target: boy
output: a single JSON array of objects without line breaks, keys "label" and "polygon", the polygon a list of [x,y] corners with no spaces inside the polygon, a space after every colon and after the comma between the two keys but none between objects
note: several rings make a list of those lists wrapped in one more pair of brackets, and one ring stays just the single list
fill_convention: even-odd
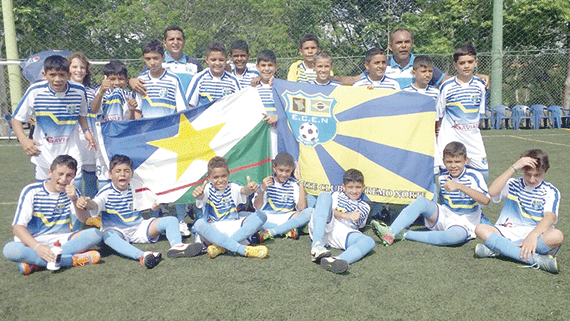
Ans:
[{"label": "boy", "polygon": [[470,45],[465,45],[456,49],[453,56],[454,60],[454,67],[457,71],[458,75],[444,82],[440,88],[440,94],[436,103],[436,116],[439,129],[437,139],[438,153],[441,160],[442,148],[452,141],[460,141],[466,146],[469,157],[469,166],[481,172],[487,182],[488,176],[488,166],[485,149],[479,127],[480,114],[485,114],[486,96],[486,91],[484,82],[473,74],[477,65],[476,50]]},{"label": "boy", "polygon": [[274,75],[277,69],[276,55],[271,50],[264,50],[258,53],[256,68],[259,72],[260,81],[257,87],[259,95],[263,103],[267,113],[264,116],[263,121],[267,122],[270,126],[271,150],[271,156],[274,157],[277,155],[277,133],[276,124],[278,120],[277,112],[273,98],[272,84]]},{"label": "boy", "polygon": [[403,91],[414,92],[422,94],[431,97],[436,101],[439,95],[439,90],[431,85],[430,86],[430,81],[432,80],[434,72],[434,68],[432,60],[428,56],[420,55],[415,58],[413,64],[412,75],[414,78],[414,82],[407,86],[402,89]]},{"label": "boy", "polygon": [[368,89],[378,88],[379,89],[386,89],[399,90],[400,88],[398,82],[385,76],[385,72],[387,64],[387,58],[383,49],[377,48],[373,48],[368,50],[365,57],[365,66],[367,73],[352,85],[355,86],[367,86]]},{"label": "boy", "polygon": [[[560,193],[553,185],[543,180],[546,173],[549,168],[549,160],[547,154],[541,150],[535,149],[526,152],[489,186],[489,193],[493,202],[498,203],[501,199],[506,198],[498,220],[494,226],[485,224],[478,225],[475,231],[477,236],[486,243],[475,246],[475,257],[479,258],[492,257],[502,255],[544,270],[554,273],[559,273],[555,256],[564,238],[563,233],[553,227],[558,218],[558,210],[560,202]],[[511,176],[522,169],[522,177],[512,178]]]},{"label": "boy", "polygon": [[215,41],[208,45],[205,59],[209,68],[196,75],[192,80],[187,90],[187,98],[190,108],[197,107],[218,100],[224,96],[229,95],[241,90],[241,86],[236,78],[225,71],[227,60],[227,53],[223,44],[219,42]]},{"label": "boy", "polygon": [[96,94],[92,104],[92,109],[94,113],[100,113],[103,122],[117,120],[134,119],[136,114],[141,112],[136,109],[137,105],[136,100],[133,98],[134,94],[126,90],[126,86],[128,78],[127,69],[123,63],[117,60],[110,60],[110,62],[103,67],[104,78]]},{"label": "boy", "polygon": [[229,181],[229,167],[226,159],[217,155],[208,162],[208,179],[193,191],[193,196],[196,200],[197,207],[202,209],[204,215],[194,223],[194,227],[198,235],[211,244],[207,248],[207,252],[211,259],[228,251],[250,258],[265,258],[269,252],[264,245],[252,246],[247,246],[240,244],[256,232],[266,222],[266,215],[262,212],[248,213],[244,212],[238,213],[237,206],[246,202],[248,196],[257,190],[258,186],[255,182],[251,182],[248,176],[248,184],[243,187],[236,183]]},{"label": "boy", "polygon": [[333,57],[329,53],[324,51],[320,51],[320,52],[316,54],[314,58],[315,64],[316,79],[311,82],[313,84],[322,85],[326,85],[341,86],[342,84],[333,80],[331,74],[333,67]]},{"label": "boy", "polygon": [[[363,192],[365,187],[363,174],[355,169],[348,169],[343,176],[342,191],[330,193],[322,193],[318,196],[316,205],[309,224],[309,230],[312,241],[311,257],[313,262],[320,262],[321,266],[326,270],[339,274],[347,271],[349,265],[361,259],[375,247],[374,239],[358,231],[365,225],[371,207],[365,202]],[[330,257],[332,253],[323,246],[328,246],[344,250],[338,257]]]},{"label": "boy", "polygon": [[133,198],[130,182],[133,176],[132,162],[129,157],[122,155],[116,155],[111,158],[109,165],[110,169],[109,175],[111,182],[100,190],[94,199],[83,197],[78,201],[78,206],[90,210],[90,214],[94,217],[101,213],[101,219],[103,239],[106,244],[121,255],[133,259],[138,260],[141,266],[151,269],[159,263],[162,257],[161,252],[144,252],[130,243],[156,243],[161,233],[165,233],[171,246],[166,255],[171,258],[198,256],[202,249],[201,244],[182,244],[182,237],[178,229],[177,219],[171,216],[156,218],[144,219],[138,211],[134,212],[132,208]]},{"label": "boy", "polygon": [[62,255],[60,264],[64,267],[81,266],[88,264],[97,264],[100,260],[100,254],[96,251],[88,251],[81,254],[101,241],[101,234],[98,229],[92,228],[77,232],[71,232],[71,216],[76,216],[79,221],[85,222],[88,216],[87,212],[78,206],[79,191],[74,187],[73,182],[78,166],[77,161],[69,155],[61,155],[54,158],[48,171],[49,179],[26,186],[21,193],[12,226],[14,240],[5,245],[3,253],[6,258],[19,263],[20,273],[27,275],[38,269],[46,267],[48,262],[53,261],[57,258],[50,248],[58,241],[61,245]]},{"label": "boy", "polygon": [[231,73],[239,82],[241,89],[245,88],[250,87],[253,79],[259,76],[259,71],[249,69],[247,66],[250,56],[248,45],[244,40],[236,40],[231,44],[230,49],[230,56],[233,63],[231,67]]},{"label": "boy", "polygon": [[[285,233],[286,238],[299,239],[298,229],[309,222],[312,210],[307,208],[306,196],[303,183],[292,177],[295,167],[293,157],[287,153],[279,153],[275,158],[273,162],[273,175],[264,178],[257,192],[254,197],[253,202],[255,209],[262,211],[266,214],[267,220],[263,225],[264,231],[260,232],[260,243],[266,240]],[[296,177],[300,174],[297,168]]]},{"label": "boy", "polygon": [[[287,79],[289,81],[304,83],[309,83],[317,78],[314,68],[314,62],[315,64],[314,56],[320,51],[319,46],[319,41],[316,35],[312,34],[306,34],[300,38],[299,45],[299,52],[302,57],[303,55],[303,60],[299,60],[291,64],[288,74]],[[331,70],[331,77],[333,74]]]},{"label": "boy", "polygon": [[[446,169],[438,177],[440,205],[423,197],[416,199],[401,212],[389,228],[376,221],[370,221],[374,231],[384,245],[388,246],[394,242],[394,238],[410,240],[440,246],[462,244],[475,237],[475,228],[481,221],[481,205],[488,205],[489,201],[486,183],[479,172],[467,167],[468,160],[465,146],[458,142],[452,142],[445,146],[443,163]],[[421,215],[424,219],[424,224],[431,231],[406,231]]]},{"label": "boy", "polygon": [[[79,123],[87,141],[88,149],[96,148],[96,143],[86,120],[87,110],[87,104],[85,88],[81,84],[69,81],[69,62],[63,57],[56,55],[45,58],[43,75],[46,80],[34,84],[29,87],[12,116],[12,127],[22,147],[35,166],[35,180],[41,181],[49,178],[49,169],[53,160],[59,155],[70,155],[77,159],[79,168],[81,168],[82,164],[77,145],[79,141],[77,122]],[[23,123],[27,123],[35,112],[36,118],[36,127],[33,134],[33,139],[28,138],[23,129]],[[81,179],[81,170],[76,177],[76,181]]]}]

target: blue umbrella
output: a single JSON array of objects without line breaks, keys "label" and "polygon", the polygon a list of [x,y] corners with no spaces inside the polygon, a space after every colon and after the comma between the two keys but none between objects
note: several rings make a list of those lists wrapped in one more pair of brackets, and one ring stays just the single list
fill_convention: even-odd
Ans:
[{"label": "blue umbrella", "polygon": [[20,63],[20,67],[22,68],[22,73],[27,80],[33,83],[42,79],[42,73],[44,61],[47,57],[54,55],[59,55],[65,57],[67,57],[72,51],[60,50],[47,50],[32,55],[26,60]]}]

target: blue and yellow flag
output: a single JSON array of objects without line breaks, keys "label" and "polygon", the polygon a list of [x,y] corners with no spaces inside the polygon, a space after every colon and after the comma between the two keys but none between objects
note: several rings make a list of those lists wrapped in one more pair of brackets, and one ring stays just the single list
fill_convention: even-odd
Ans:
[{"label": "blue and yellow flag", "polygon": [[279,152],[286,151],[299,159],[301,175],[308,193],[316,195],[323,191],[330,192],[341,188],[344,171],[353,168],[363,171],[366,187],[365,193],[372,201],[396,204],[408,204],[421,195],[432,200],[435,189],[433,170],[434,170],[434,141],[435,103],[432,98],[419,94],[400,91],[374,89],[370,90],[365,87],[336,86],[322,86],[274,80],[273,94],[278,114]]}]

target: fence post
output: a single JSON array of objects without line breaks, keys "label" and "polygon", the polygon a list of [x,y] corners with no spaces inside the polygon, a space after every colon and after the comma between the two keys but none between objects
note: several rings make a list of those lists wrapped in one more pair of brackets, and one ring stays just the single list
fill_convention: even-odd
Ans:
[{"label": "fence post", "polygon": [[[18,60],[18,54],[14,18],[12,0],[2,0],[2,6],[3,22],[5,33],[6,55],[7,60]],[[20,67],[17,65],[8,65],[9,82],[10,92],[11,111],[13,112],[17,106],[22,96],[21,77]]]},{"label": "fence post", "polygon": [[502,55],[503,39],[503,0],[494,0],[492,37],[492,52],[491,56],[492,60],[491,83],[491,102],[490,107],[502,104],[502,78],[503,64],[502,66],[503,59]]}]

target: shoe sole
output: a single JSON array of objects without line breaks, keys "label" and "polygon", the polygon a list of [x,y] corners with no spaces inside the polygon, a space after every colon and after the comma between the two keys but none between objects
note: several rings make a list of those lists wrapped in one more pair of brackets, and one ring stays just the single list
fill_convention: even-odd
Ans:
[{"label": "shoe sole", "polygon": [[157,256],[153,255],[147,260],[144,260],[143,262],[146,268],[151,269],[158,265],[162,258],[162,256],[160,252]]},{"label": "shoe sole", "polygon": [[327,251],[321,252],[319,255],[315,256],[315,255],[311,253],[311,258],[313,262],[315,262],[320,263],[321,259],[325,258],[326,257],[330,257],[331,255],[331,253],[328,249]]},{"label": "shoe sole", "polygon": [[331,262],[326,261],[328,260],[321,260],[321,263],[320,263],[323,268],[323,269],[327,270],[336,274],[340,274],[346,272],[348,269],[349,264],[346,261],[338,259]]},{"label": "shoe sole", "polygon": [[169,249],[167,253],[167,257],[171,258],[190,257],[196,256],[202,252],[203,246],[201,243],[192,243],[187,246],[186,249],[182,250],[173,249]]}]

